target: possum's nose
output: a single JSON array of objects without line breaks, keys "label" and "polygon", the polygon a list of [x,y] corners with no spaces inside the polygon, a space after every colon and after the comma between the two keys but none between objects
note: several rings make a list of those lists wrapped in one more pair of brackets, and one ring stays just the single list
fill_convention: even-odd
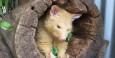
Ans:
[{"label": "possum's nose", "polygon": [[64,41],[65,40],[66,40],[67,35],[62,35],[61,37],[60,35],[60,40]]}]

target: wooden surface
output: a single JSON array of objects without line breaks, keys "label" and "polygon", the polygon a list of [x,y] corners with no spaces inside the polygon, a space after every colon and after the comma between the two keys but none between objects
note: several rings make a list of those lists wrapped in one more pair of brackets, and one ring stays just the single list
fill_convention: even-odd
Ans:
[{"label": "wooden surface", "polygon": [[[3,46],[5,46],[5,48],[2,48],[8,50],[6,54],[6,55],[11,57],[14,58],[44,58],[44,57],[39,51],[35,42],[36,30],[37,25],[39,20],[39,17],[43,15],[47,9],[48,8],[53,4],[59,5],[59,6],[64,8],[66,10],[71,13],[81,13],[84,15],[79,19],[74,21],[73,23],[74,29],[73,33],[74,35],[72,39],[69,43],[68,47],[67,52],[70,56],[70,58],[104,58],[104,54],[107,46],[108,45],[108,41],[104,40],[103,37],[103,22],[101,18],[98,10],[96,6],[92,1],[93,0],[30,0],[30,2],[25,2],[25,4],[13,10],[12,11],[12,12],[3,17],[3,20],[8,21],[13,26],[13,30],[9,31],[8,31],[1,29],[0,30],[2,37],[0,38],[4,39],[4,41],[0,41],[0,45]],[[6,58],[8,57],[1,57],[5,55],[2,54],[0,50],[1,55],[2,55],[0,58]],[[6,43],[6,45],[2,44],[5,43]]]},{"label": "wooden surface", "polygon": [[6,43],[4,43],[4,41],[1,35],[0,36],[0,58],[12,58],[12,55],[9,49],[8,48]]}]

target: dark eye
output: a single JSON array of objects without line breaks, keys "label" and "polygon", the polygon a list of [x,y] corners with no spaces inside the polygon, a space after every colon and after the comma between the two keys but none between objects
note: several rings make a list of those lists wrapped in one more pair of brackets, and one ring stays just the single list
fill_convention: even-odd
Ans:
[{"label": "dark eye", "polygon": [[58,24],[57,27],[57,28],[61,28]]}]

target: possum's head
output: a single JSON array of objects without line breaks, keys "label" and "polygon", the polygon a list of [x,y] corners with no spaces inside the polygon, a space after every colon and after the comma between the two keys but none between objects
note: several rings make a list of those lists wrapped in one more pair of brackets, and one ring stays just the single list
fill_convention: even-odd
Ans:
[{"label": "possum's head", "polygon": [[[80,15],[76,17],[75,15],[76,14],[72,14],[59,7],[55,5],[53,5],[50,10],[48,14],[47,19],[45,22],[45,27],[46,29],[50,34],[51,35],[55,38],[59,39],[60,40],[66,40],[66,38],[68,35],[72,30],[72,24],[73,18],[76,18],[80,17]],[[74,16],[75,16],[75,17],[74,17]]]}]

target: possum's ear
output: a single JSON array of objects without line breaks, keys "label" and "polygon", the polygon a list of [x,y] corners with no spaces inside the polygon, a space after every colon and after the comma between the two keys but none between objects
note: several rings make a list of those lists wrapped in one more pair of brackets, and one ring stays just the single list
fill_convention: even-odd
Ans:
[{"label": "possum's ear", "polygon": [[60,7],[56,5],[54,5],[52,7],[51,6],[50,15],[55,16],[58,12],[59,14],[60,8]]},{"label": "possum's ear", "polygon": [[73,21],[80,18],[82,15],[83,14],[75,14],[72,19],[74,19],[71,21]]}]

